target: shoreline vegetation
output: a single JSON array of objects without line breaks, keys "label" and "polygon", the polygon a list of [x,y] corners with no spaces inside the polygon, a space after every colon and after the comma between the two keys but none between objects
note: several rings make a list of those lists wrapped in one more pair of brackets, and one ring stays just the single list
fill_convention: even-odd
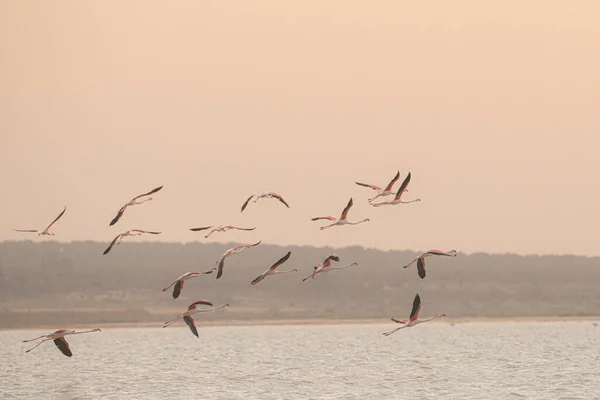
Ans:
[{"label": "shoreline vegetation", "polygon": [[[401,268],[418,254],[412,251],[384,251],[356,246],[335,249],[304,246],[280,246],[265,244],[228,261],[223,277],[218,280],[209,274],[187,281],[179,298],[173,300],[171,290],[161,292],[163,288],[184,272],[208,270],[233,243],[173,243],[125,242],[107,256],[101,256],[107,243],[95,242],[16,241],[0,243],[0,329],[25,329],[96,326],[113,327],[143,326],[156,327],[184,311],[190,303],[200,298],[208,299],[217,306],[224,303],[232,304],[226,310],[202,315],[197,321],[198,326],[221,326],[388,323],[390,317],[405,318],[410,310],[406,309],[417,292],[422,296],[426,315],[448,314],[440,323],[545,321],[592,321],[600,319],[600,292],[596,289],[600,278],[600,257],[464,253],[450,259],[428,259],[428,275],[424,280],[418,277],[415,268]],[[339,254],[342,264],[358,262],[358,266],[321,275],[302,283],[302,278],[310,274],[313,266],[332,252]],[[286,265],[298,272],[268,278],[253,287],[250,282],[289,250],[292,254]]]}]

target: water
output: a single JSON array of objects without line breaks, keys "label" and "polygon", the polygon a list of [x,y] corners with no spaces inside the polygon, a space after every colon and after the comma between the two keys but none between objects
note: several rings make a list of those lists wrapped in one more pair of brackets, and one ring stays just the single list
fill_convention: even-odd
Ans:
[{"label": "water", "polygon": [[382,325],[326,325],[226,327],[199,327],[200,339],[196,339],[184,325],[167,328],[141,328],[105,329],[101,332],[68,337],[74,356],[70,359],[62,355],[52,342],[45,343],[29,354],[24,353],[31,343],[20,342],[48,331],[0,331],[3,346],[0,350],[0,398],[17,399],[300,399],[591,399],[600,399],[600,328],[589,322],[474,323],[453,325],[433,322],[400,331],[389,337],[381,336],[382,332],[395,327],[393,323]]}]

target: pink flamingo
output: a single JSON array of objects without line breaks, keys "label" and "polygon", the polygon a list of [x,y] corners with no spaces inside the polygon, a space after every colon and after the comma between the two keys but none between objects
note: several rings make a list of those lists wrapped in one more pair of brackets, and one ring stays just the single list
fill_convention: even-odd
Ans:
[{"label": "pink flamingo", "polygon": [[393,321],[404,325],[391,331],[383,333],[384,336],[388,336],[402,329],[415,326],[415,325],[433,320],[442,317],[446,317],[446,314],[440,314],[432,318],[424,320],[419,320],[418,315],[421,308],[421,302],[419,294],[416,295],[413,301],[413,305],[412,310],[410,316],[408,320],[399,320],[392,318]]},{"label": "pink flamingo", "polygon": [[188,272],[180,276],[168,286],[163,288],[162,291],[164,292],[170,288],[170,287],[174,286],[173,294],[173,298],[176,299],[178,298],[182,290],[185,281],[199,276],[213,273],[216,269],[216,267],[211,268],[211,269],[204,272]]},{"label": "pink flamingo", "polygon": [[333,253],[327,257],[323,262],[318,264],[313,267],[313,272],[308,276],[302,280],[303,282],[310,278],[314,278],[318,270],[322,269],[323,267],[327,267],[331,266],[331,262],[334,261],[339,262],[340,260],[339,256],[336,255],[336,253]]},{"label": "pink flamingo", "polygon": [[284,200],[282,196],[276,193],[272,192],[263,192],[265,193],[254,194],[249,197],[244,203],[241,209],[242,213],[252,198],[254,197],[254,203],[256,203],[259,199],[264,198],[275,198],[282,202],[287,208],[291,208],[290,207],[286,201]]},{"label": "pink flamingo", "polygon": [[321,231],[322,230],[329,228],[333,226],[350,225],[357,225],[371,220],[367,218],[357,222],[351,222],[347,221],[347,215],[350,209],[353,205],[353,200],[351,197],[347,205],[344,209],[339,219],[336,221],[334,217],[327,216],[329,217],[317,217],[312,219],[313,221],[321,219],[325,219],[334,220],[332,224],[320,227]]},{"label": "pink flamingo", "polygon": [[251,247],[259,245],[261,241],[258,242],[253,244],[245,244],[236,246],[227,250],[223,255],[218,263],[218,270],[217,274],[216,279],[218,279],[222,276],[223,272],[225,259],[230,256],[231,256]]},{"label": "pink flamingo", "polygon": [[143,234],[151,234],[156,235],[161,233],[162,232],[147,231],[136,229],[132,229],[134,230],[129,230],[116,236],[110,244],[105,250],[102,255],[106,255],[112,248],[115,244],[119,245],[123,237],[130,236],[139,236]]},{"label": "pink flamingo", "polygon": [[204,299],[200,299],[189,305],[187,310],[183,313],[171,320],[167,322],[163,325],[163,329],[167,327],[181,319],[187,324],[193,334],[197,337],[199,337],[196,326],[195,327],[195,322],[192,316],[197,313],[215,311],[229,306],[229,304],[224,304],[218,307],[210,309],[198,309],[197,306],[200,305],[205,305],[212,306],[212,303]]},{"label": "pink flamingo", "polygon": [[277,268],[288,260],[291,254],[291,250],[287,254],[280,259],[267,270],[260,275],[251,282],[251,285],[255,285],[263,280],[268,276],[278,274],[282,274],[292,272],[296,272],[298,269],[291,269],[283,271],[278,271]]},{"label": "pink flamingo", "polygon": [[425,264],[425,258],[431,256],[442,256],[455,257],[457,254],[456,250],[452,250],[448,252],[444,252],[439,250],[430,250],[423,253],[402,268],[407,268],[411,265],[417,260],[417,268],[418,274],[421,279],[424,279],[426,275]]},{"label": "pink flamingo", "polygon": [[30,229],[13,229],[14,231],[23,232],[37,232],[38,236],[43,235],[50,235],[54,236],[54,233],[50,233],[49,230],[54,223],[55,223],[62,217],[66,210],[66,206],[65,206],[62,212],[48,225],[45,229],[41,231],[33,229],[29,230]]},{"label": "pink flamingo", "polygon": [[394,178],[393,178],[387,186],[383,189],[381,187],[374,185],[357,182],[355,182],[356,184],[361,186],[370,188],[376,191],[377,191],[377,195],[374,197],[367,200],[370,202],[380,197],[382,197],[395,194],[393,193],[391,189],[400,176],[399,171],[398,171]]},{"label": "pink flamingo", "polygon": [[215,226],[213,225],[214,226],[209,226],[196,228],[192,228],[189,230],[194,231],[200,231],[209,229],[213,228],[206,236],[205,234],[205,238],[207,238],[213,234],[211,233],[218,232],[225,232],[229,230],[236,230],[251,231],[257,228],[253,227],[254,228],[242,228],[234,226],[230,226],[220,225]]},{"label": "pink flamingo", "polygon": [[411,178],[411,173],[409,172],[407,176],[398,190],[393,200],[388,202],[375,203],[371,203],[372,206],[377,207],[385,205],[394,205],[402,203],[405,204],[415,202],[419,202],[422,200],[418,199],[407,201],[402,201],[401,198],[402,195],[406,190]]},{"label": "pink flamingo", "polygon": [[121,207],[117,214],[110,223],[109,226],[113,225],[121,218],[127,207],[137,205],[152,200],[152,196],[142,200],[137,200],[144,197],[149,196],[161,190],[164,186],[160,186],[148,192],[137,196]]},{"label": "pink flamingo", "polygon": [[43,335],[36,338],[27,340],[23,340],[23,342],[29,342],[34,341],[39,339],[43,339],[37,344],[32,348],[26,351],[26,353],[30,352],[44,342],[51,340],[53,340],[58,349],[67,357],[71,357],[72,353],[70,349],[69,344],[64,337],[68,335],[72,335],[88,333],[100,331],[102,330],[100,328],[96,328],[91,330],[78,332],[74,330],[65,329],[61,329],[47,335]]}]

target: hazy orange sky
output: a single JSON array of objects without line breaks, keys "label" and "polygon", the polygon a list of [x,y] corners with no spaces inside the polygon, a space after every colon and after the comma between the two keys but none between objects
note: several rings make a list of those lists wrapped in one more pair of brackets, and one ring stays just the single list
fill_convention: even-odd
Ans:
[{"label": "hazy orange sky", "polygon": [[[54,229],[57,240],[110,240],[118,233],[133,228],[163,231],[160,241],[209,241],[187,228],[221,223],[258,227],[254,232],[215,234],[209,240],[332,246],[360,245],[384,249],[443,250],[600,255],[598,228],[600,221],[600,160],[600,3],[596,1],[308,1],[296,2],[256,1],[72,1],[0,1],[0,138],[2,205],[0,212],[0,240],[31,239],[43,242],[49,238],[14,232],[11,228],[43,228],[67,205],[67,213]],[[375,208],[366,204],[373,191],[354,185],[355,180],[385,185],[399,169],[403,178],[409,170],[413,176],[406,199],[421,198],[421,203]],[[310,216],[339,215],[351,195],[355,201],[349,220],[371,219],[371,223],[320,230]],[[165,188],[149,203],[129,209],[116,226],[107,226],[121,205],[134,196],[162,184]],[[281,193],[292,206],[289,210],[274,200],[261,200],[240,214],[240,206],[251,193],[271,190]]]}]

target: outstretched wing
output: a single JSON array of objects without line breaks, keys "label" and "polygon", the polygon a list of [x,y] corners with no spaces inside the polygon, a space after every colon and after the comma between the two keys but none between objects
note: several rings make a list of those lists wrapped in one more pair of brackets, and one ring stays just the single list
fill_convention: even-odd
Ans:
[{"label": "outstretched wing", "polygon": [[161,232],[151,231],[146,231],[137,229],[134,229],[130,231],[137,232],[151,234],[155,235],[157,234],[161,234]]},{"label": "outstretched wing", "polygon": [[47,230],[62,217],[66,210],[66,206],[65,206],[62,212],[50,223],[46,229]]},{"label": "outstretched wing", "polygon": [[398,190],[396,194],[395,199],[399,199],[404,191],[405,191],[411,179],[411,173],[409,172],[407,176]]},{"label": "outstretched wing", "polygon": [[275,193],[271,193],[272,197],[276,198],[281,202],[288,208],[290,208],[290,207],[286,201],[285,201],[281,195]]},{"label": "outstretched wing", "polygon": [[103,255],[106,255],[112,248],[116,242],[116,241],[123,235],[119,234],[113,240],[103,253]]},{"label": "outstretched wing", "polygon": [[334,253],[333,253],[324,260],[323,265],[328,265],[333,261],[339,262],[340,260],[339,256],[338,256]]},{"label": "outstretched wing", "polygon": [[356,184],[361,186],[370,188],[374,190],[381,190],[381,187],[374,185],[367,184],[358,182],[355,182]]},{"label": "outstretched wing", "polygon": [[425,264],[425,259],[422,257],[417,259],[417,268],[418,274],[421,279],[424,279],[426,275]]},{"label": "outstretched wing", "polygon": [[197,300],[188,307],[188,308],[192,306],[193,305],[202,305],[213,306],[213,303],[207,300],[203,299],[198,299],[200,300]]},{"label": "outstretched wing", "polygon": [[54,343],[62,353],[66,356],[70,357],[72,356],[72,352],[71,351],[68,343],[64,337],[61,337],[54,340]]},{"label": "outstretched wing", "polygon": [[241,209],[241,212],[243,212],[246,207],[251,199],[255,196],[253,195],[251,195],[244,203]]},{"label": "outstretched wing", "polygon": [[185,316],[183,318],[185,322],[188,326],[193,334],[197,337],[199,337],[195,323],[192,317],[190,316]]},{"label": "outstretched wing", "polygon": [[319,220],[324,219],[332,221],[332,222],[337,220],[337,218],[330,216],[327,216],[323,217],[319,217],[311,218],[312,221],[316,221]]},{"label": "outstretched wing", "polygon": [[109,226],[113,226],[122,216],[124,212],[127,207],[127,205],[124,205],[118,212],[117,214],[110,223]]},{"label": "outstretched wing", "polygon": [[399,171],[398,171],[394,178],[393,178],[385,189],[385,191],[390,191],[393,186],[397,180],[398,180],[400,176]]},{"label": "outstretched wing", "polygon": [[351,197],[347,205],[344,209],[341,215],[340,220],[342,220],[346,219],[347,215],[347,214],[352,206],[353,206],[353,200]]},{"label": "outstretched wing", "polygon": [[265,278],[265,273],[264,273],[260,275],[251,282],[251,285],[255,285],[261,281]]},{"label": "outstretched wing", "polygon": [[223,256],[219,262],[218,266],[216,279],[218,279],[222,276],[224,267],[225,256],[224,258]]},{"label": "outstretched wing", "polygon": [[176,299],[178,298],[180,294],[184,284],[184,280],[180,280],[175,284],[173,292],[173,298]]},{"label": "outstretched wing", "polygon": [[409,321],[407,320],[400,320],[393,318],[391,318],[391,320],[397,323],[401,324],[405,324]]},{"label": "outstretched wing", "polygon": [[420,310],[421,306],[421,302],[419,294],[416,294],[416,295],[413,301],[413,305],[412,310],[410,316],[410,321],[414,321],[418,318],[418,314]]},{"label": "outstretched wing", "polygon": [[200,231],[209,229],[213,227],[214,226],[205,226],[207,227],[192,228],[189,230],[194,231]]},{"label": "outstretched wing", "polygon": [[159,191],[163,188],[163,185],[161,185],[161,186],[154,189],[146,193],[139,195],[134,198],[134,200],[139,198],[153,194]]},{"label": "outstretched wing", "polygon": [[289,251],[289,252],[275,263],[270,268],[271,271],[275,270],[275,269],[284,263],[288,260],[291,254],[291,251]]},{"label": "outstretched wing", "polygon": [[431,255],[446,256],[453,257],[457,255],[457,254],[456,250],[452,250],[447,252],[445,252],[438,250],[429,250],[427,253]]}]

